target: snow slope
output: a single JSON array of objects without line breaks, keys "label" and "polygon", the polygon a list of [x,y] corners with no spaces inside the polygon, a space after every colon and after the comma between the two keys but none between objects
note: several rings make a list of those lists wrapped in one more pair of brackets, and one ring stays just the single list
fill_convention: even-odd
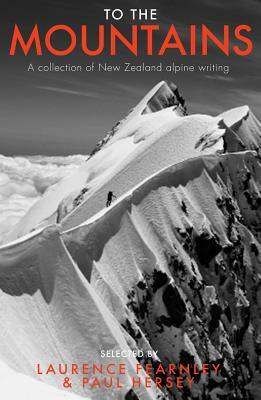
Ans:
[{"label": "snow slope", "polygon": [[[217,394],[243,399],[250,398],[246,388],[251,392],[258,391],[255,400],[259,398],[261,388],[258,383],[259,371],[255,367],[259,355],[254,350],[258,345],[260,324],[257,317],[259,281],[254,278],[261,274],[261,238],[260,234],[261,216],[260,210],[261,192],[261,165],[254,153],[248,152],[198,157],[170,167],[156,174],[128,193],[106,212],[101,212],[80,226],[63,233],[63,239],[72,256],[88,281],[118,320],[133,337],[140,348],[144,348],[144,343],[147,339],[153,348],[159,350],[159,359],[166,364],[183,362],[188,359],[197,364],[222,361],[225,370],[222,377],[211,376],[213,390],[209,389],[210,399],[218,399]],[[212,387],[203,379],[189,394],[194,398],[206,388]],[[172,390],[177,399],[183,398],[180,391]],[[128,312],[122,312],[127,306]],[[242,353],[246,357],[241,361]]]},{"label": "snow slope", "polygon": [[24,375],[14,371],[1,361],[0,363],[1,387],[1,396],[6,400],[12,400],[16,399],[25,400],[47,400],[64,400],[68,399],[73,400],[80,400],[82,397],[56,389],[48,385],[42,384],[42,383]]},{"label": "snow slope", "polygon": [[[164,129],[162,136],[166,131],[165,125],[169,122],[172,128],[179,124],[181,116],[183,116],[182,108],[173,104],[174,93],[177,89],[175,85],[161,82],[149,92],[126,118],[114,130],[112,134],[110,131],[103,141],[98,145],[98,149],[102,149],[102,152],[96,151],[94,156],[91,158],[73,174],[71,174],[63,180],[56,186],[56,190],[49,193],[32,207],[27,214],[7,236],[6,241],[7,242],[26,233],[38,226],[43,226],[57,221],[57,214],[59,206],[64,199],[68,199],[60,206],[59,213],[63,216],[73,208],[73,201],[79,194],[83,188],[87,188],[90,193],[97,190],[101,185],[134,160],[137,154],[140,154],[143,148],[149,147],[152,140],[146,142],[140,152],[140,147],[143,143],[143,139],[155,133],[156,129]],[[148,114],[150,108],[155,111],[160,109],[167,112],[163,119],[159,119],[158,116],[153,113]],[[144,137],[142,139],[141,132]]]},{"label": "snow slope", "polygon": [[[99,349],[113,349],[126,350],[130,349],[123,334],[115,319],[73,262],[60,237],[56,227],[49,227],[28,239],[11,246],[2,247],[0,257],[0,287],[1,291],[0,314],[0,348],[1,360],[14,369],[27,375],[32,376],[62,389],[61,375],[37,375],[36,367],[39,362],[42,367],[45,371],[50,363],[57,365],[61,363],[76,364],[110,363],[110,359],[102,359],[99,353]],[[127,364],[128,374],[121,377],[123,389],[110,389],[109,394],[107,389],[82,389],[80,379],[74,379],[73,391],[82,396],[89,396],[93,399],[121,399],[130,390],[130,377],[135,375],[134,365],[138,363],[136,359],[130,358],[119,358],[118,361]],[[155,392],[151,389],[141,388],[136,391],[140,399],[155,399]]]},{"label": "snow slope", "polygon": [[[135,358],[119,358],[117,362],[127,363],[128,372],[124,378],[124,388],[107,391],[103,389],[83,390],[78,379],[74,381],[73,390],[75,394],[93,399],[145,400],[220,399],[259,400],[261,391],[259,360],[261,337],[260,311],[261,241],[261,167],[259,150],[261,143],[261,125],[247,106],[230,110],[216,117],[204,115],[185,116],[184,104],[175,86],[163,82],[156,86],[122,122],[110,133],[84,165],[75,173],[63,180],[34,206],[9,235],[11,242],[0,248],[0,360],[19,372],[36,378],[35,365],[40,361],[42,365],[65,363],[110,363],[110,359],[100,359],[100,349],[158,350],[158,356],[152,360],[155,369],[160,361],[166,366],[170,363],[222,363],[222,375],[203,376],[191,389],[144,388],[131,390],[130,381],[135,374],[134,367],[137,362]],[[40,375],[40,380],[62,389],[61,377],[57,375]],[[113,190],[118,196],[110,208],[103,208],[108,190]],[[144,358],[139,360],[143,366],[148,360]]]},{"label": "snow slope", "polygon": [[[247,106],[231,110],[214,118],[206,115],[196,115],[186,116],[177,111],[177,106],[168,106],[166,99],[170,92],[174,93],[164,81],[151,90],[126,119],[122,121],[115,132],[100,148],[94,155],[75,172],[61,181],[52,192],[48,193],[34,205],[7,236],[6,242],[13,240],[38,227],[47,225],[51,223],[62,222],[63,229],[68,229],[79,224],[96,213],[104,207],[108,191],[112,190],[119,197],[151,175],[161,169],[195,156],[211,153],[224,147],[223,137],[225,133],[228,138],[228,143],[238,141],[237,150],[248,148],[255,149],[260,145],[260,124]],[[158,104],[152,110],[156,112],[149,112],[148,103]],[[245,131],[245,140],[241,138]]]}]

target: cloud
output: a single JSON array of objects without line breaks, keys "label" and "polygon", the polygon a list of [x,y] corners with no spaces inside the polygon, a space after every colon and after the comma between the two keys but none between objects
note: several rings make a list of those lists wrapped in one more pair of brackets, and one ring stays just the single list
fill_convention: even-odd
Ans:
[{"label": "cloud", "polygon": [[[84,82],[69,80],[63,80],[58,82],[72,87],[70,88],[53,86],[51,85],[41,85],[33,86],[37,89],[59,93],[64,94],[79,96],[87,97],[92,99],[96,99],[103,100],[107,98],[113,98],[117,99],[123,95],[127,95],[130,97],[135,98],[143,97],[145,89],[139,86],[133,86],[133,84],[128,84],[124,83],[114,80],[106,81],[99,87],[95,84],[91,84]],[[79,85],[84,90],[78,90]]]},{"label": "cloud", "polygon": [[5,236],[10,230],[22,217],[35,202],[48,190],[52,190],[53,186],[66,176],[76,169],[81,164],[86,160],[86,156],[76,155],[77,156],[57,157],[31,156],[32,157],[6,157],[0,154],[0,244]]},{"label": "cloud", "polygon": [[140,85],[139,87],[135,86],[132,84],[128,84],[120,82],[110,82],[112,83],[111,88],[111,95],[113,95],[116,97],[120,95],[126,95],[126,94],[132,97],[132,96],[136,98],[139,97],[143,97],[146,90]]},{"label": "cloud", "polygon": [[91,91],[86,92],[75,90],[68,89],[55,87],[51,86],[35,86],[36,90],[37,89],[48,91],[55,92],[63,94],[67,94],[77,96],[87,97],[93,99],[99,99],[102,97],[96,92],[89,92]]},{"label": "cloud", "polygon": [[230,82],[234,82],[235,80],[235,78],[230,77],[232,76],[224,75],[226,76],[222,75],[212,74],[214,75],[205,75],[205,78],[219,81]]}]

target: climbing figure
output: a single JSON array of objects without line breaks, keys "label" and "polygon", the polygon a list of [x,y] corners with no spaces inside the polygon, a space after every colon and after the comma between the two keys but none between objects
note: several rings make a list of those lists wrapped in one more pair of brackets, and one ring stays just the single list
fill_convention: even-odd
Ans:
[{"label": "climbing figure", "polygon": [[111,204],[113,196],[115,199],[116,197],[111,190],[110,192],[109,190],[107,197],[106,207],[109,207]]}]

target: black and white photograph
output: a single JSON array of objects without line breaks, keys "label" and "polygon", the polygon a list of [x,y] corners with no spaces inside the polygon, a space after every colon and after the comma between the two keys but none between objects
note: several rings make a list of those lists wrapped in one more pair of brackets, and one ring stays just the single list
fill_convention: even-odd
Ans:
[{"label": "black and white photograph", "polygon": [[0,9],[0,398],[6,400],[260,400],[261,396],[261,57],[261,0],[162,0],[90,1],[72,0],[3,1]]}]

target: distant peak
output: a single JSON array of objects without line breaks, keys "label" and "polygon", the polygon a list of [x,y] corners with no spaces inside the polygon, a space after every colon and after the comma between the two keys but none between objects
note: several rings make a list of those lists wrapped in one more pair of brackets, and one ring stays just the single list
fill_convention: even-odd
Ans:
[{"label": "distant peak", "polygon": [[145,114],[151,112],[155,112],[165,108],[174,107],[178,110],[181,115],[186,115],[187,113],[185,101],[183,97],[180,93],[178,88],[173,82],[169,81],[162,81],[153,87],[153,88],[143,99],[138,105],[137,107],[143,103],[144,104],[146,99],[147,101],[144,108],[141,114]]},{"label": "distant peak", "polygon": [[103,139],[99,141],[94,149],[91,154],[91,156],[101,149],[104,145],[108,143],[113,136],[117,133],[122,126],[133,118],[139,116],[146,114],[152,113],[168,108],[173,108],[173,110],[177,115],[182,116],[187,115],[187,109],[184,97],[180,93],[178,88],[173,82],[169,81],[161,81],[153,87],[141,100],[129,113],[126,117],[116,123],[112,129],[107,133]]}]

